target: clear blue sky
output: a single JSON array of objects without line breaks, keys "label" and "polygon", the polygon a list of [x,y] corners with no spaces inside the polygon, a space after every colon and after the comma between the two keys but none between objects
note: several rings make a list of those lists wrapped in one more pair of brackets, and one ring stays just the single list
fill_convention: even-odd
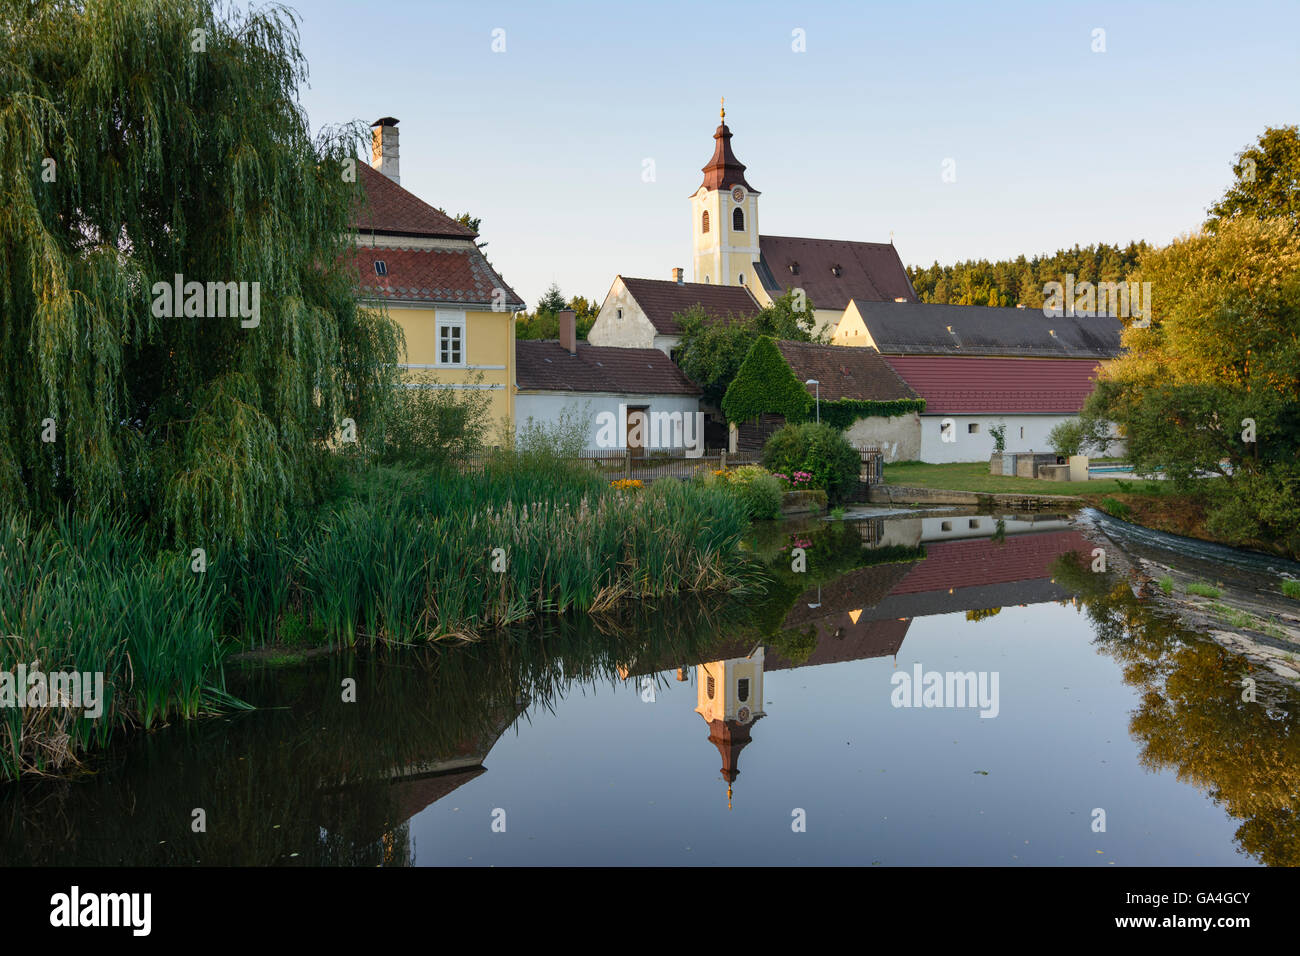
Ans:
[{"label": "clear blue sky", "polygon": [[[1139,3],[491,2],[293,0],[312,77],[302,95],[312,126],[391,115],[400,119],[401,184],[435,205],[481,217],[489,258],[531,307],[552,280],[567,294],[602,298],[616,274],[666,279],[674,265],[691,269],[689,200],[712,150],[719,96],[725,95],[734,148],[760,198],[760,228],[768,234],[895,242],[907,265],[1030,254],[1099,241],[1166,241],[1197,226],[1229,181],[1232,157],[1267,127],[1300,123],[1300,2]],[[504,29],[506,52],[492,53],[492,30]],[[793,30],[805,30],[807,52],[792,52]],[[1094,28],[1105,29],[1105,53],[1092,53]],[[956,182],[942,182],[942,163],[955,160]],[[642,181],[646,158],[654,160],[655,182]]]}]

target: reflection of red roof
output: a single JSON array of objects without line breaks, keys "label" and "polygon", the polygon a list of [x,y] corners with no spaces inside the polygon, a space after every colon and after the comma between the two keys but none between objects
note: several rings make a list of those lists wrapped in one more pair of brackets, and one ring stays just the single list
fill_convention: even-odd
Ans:
[{"label": "reflection of red roof", "polygon": [[891,595],[912,594],[1050,578],[1050,564],[1062,554],[1071,551],[1089,554],[1094,546],[1075,530],[1043,533],[1008,535],[1001,544],[986,538],[926,543],[926,559],[916,564],[892,590]]},{"label": "reflection of red roof", "polygon": [[903,356],[886,355],[885,359],[927,403],[925,414],[1026,413],[1077,413],[1093,390],[1098,364],[1095,360],[1033,358],[1027,359],[991,357]]}]

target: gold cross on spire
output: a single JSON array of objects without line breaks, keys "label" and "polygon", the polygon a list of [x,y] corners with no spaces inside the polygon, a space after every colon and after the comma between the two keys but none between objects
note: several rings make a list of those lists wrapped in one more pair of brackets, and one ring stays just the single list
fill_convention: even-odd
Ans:
[{"label": "gold cross on spire", "polygon": [[725,97],[722,97],[721,100],[720,119],[725,123]]}]

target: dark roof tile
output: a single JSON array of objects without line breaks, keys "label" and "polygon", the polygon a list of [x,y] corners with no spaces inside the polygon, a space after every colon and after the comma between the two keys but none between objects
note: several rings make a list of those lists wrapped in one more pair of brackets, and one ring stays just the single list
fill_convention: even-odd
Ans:
[{"label": "dark roof tile", "polygon": [[639,349],[593,346],[584,342],[577,342],[577,355],[571,355],[557,340],[516,340],[516,381],[521,390],[594,392],[635,395],[673,395],[696,396],[701,392],[662,351],[656,349]]},{"label": "dark roof tile", "polygon": [[711,318],[719,319],[731,316],[750,317],[760,312],[760,307],[748,289],[742,286],[717,285],[708,283],[680,283],[670,280],[656,280],[620,277],[631,295],[650,320],[660,335],[679,335],[682,329],[673,317],[699,304]]},{"label": "dark roof tile", "polygon": [[[841,311],[853,300],[892,301],[900,296],[914,302],[916,296],[893,243],[877,243],[776,236],[760,236],[761,257],[767,272],[762,278],[769,291],[802,288],[815,308]],[[768,285],[768,276],[776,282],[776,289]],[[798,273],[791,273],[791,265],[797,265]],[[832,273],[839,266],[839,276]]]},{"label": "dark roof tile", "polygon": [[[800,382],[815,378],[818,382],[822,401],[846,399],[881,401],[918,398],[917,394],[874,349],[843,346],[823,345],[784,340],[776,345]],[[807,386],[811,395],[815,387]]]},{"label": "dark roof tile", "polygon": [[1112,358],[1119,355],[1121,323],[1118,318],[1069,316],[1046,318],[1040,309],[1001,308],[939,304],[854,301],[876,348],[885,354],[986,355],[1033,356],[1069,358]]}]

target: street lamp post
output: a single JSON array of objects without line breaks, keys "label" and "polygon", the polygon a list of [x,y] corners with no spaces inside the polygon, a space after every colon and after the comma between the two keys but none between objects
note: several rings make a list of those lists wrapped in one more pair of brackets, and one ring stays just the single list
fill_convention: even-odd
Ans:
[{"label": "street lamp post", "polygon": [[820,413],[819,380],[810,379],[805,382],[806,385],[809,384],[816,386],[816,420],[819,425],[820,421]]}]

